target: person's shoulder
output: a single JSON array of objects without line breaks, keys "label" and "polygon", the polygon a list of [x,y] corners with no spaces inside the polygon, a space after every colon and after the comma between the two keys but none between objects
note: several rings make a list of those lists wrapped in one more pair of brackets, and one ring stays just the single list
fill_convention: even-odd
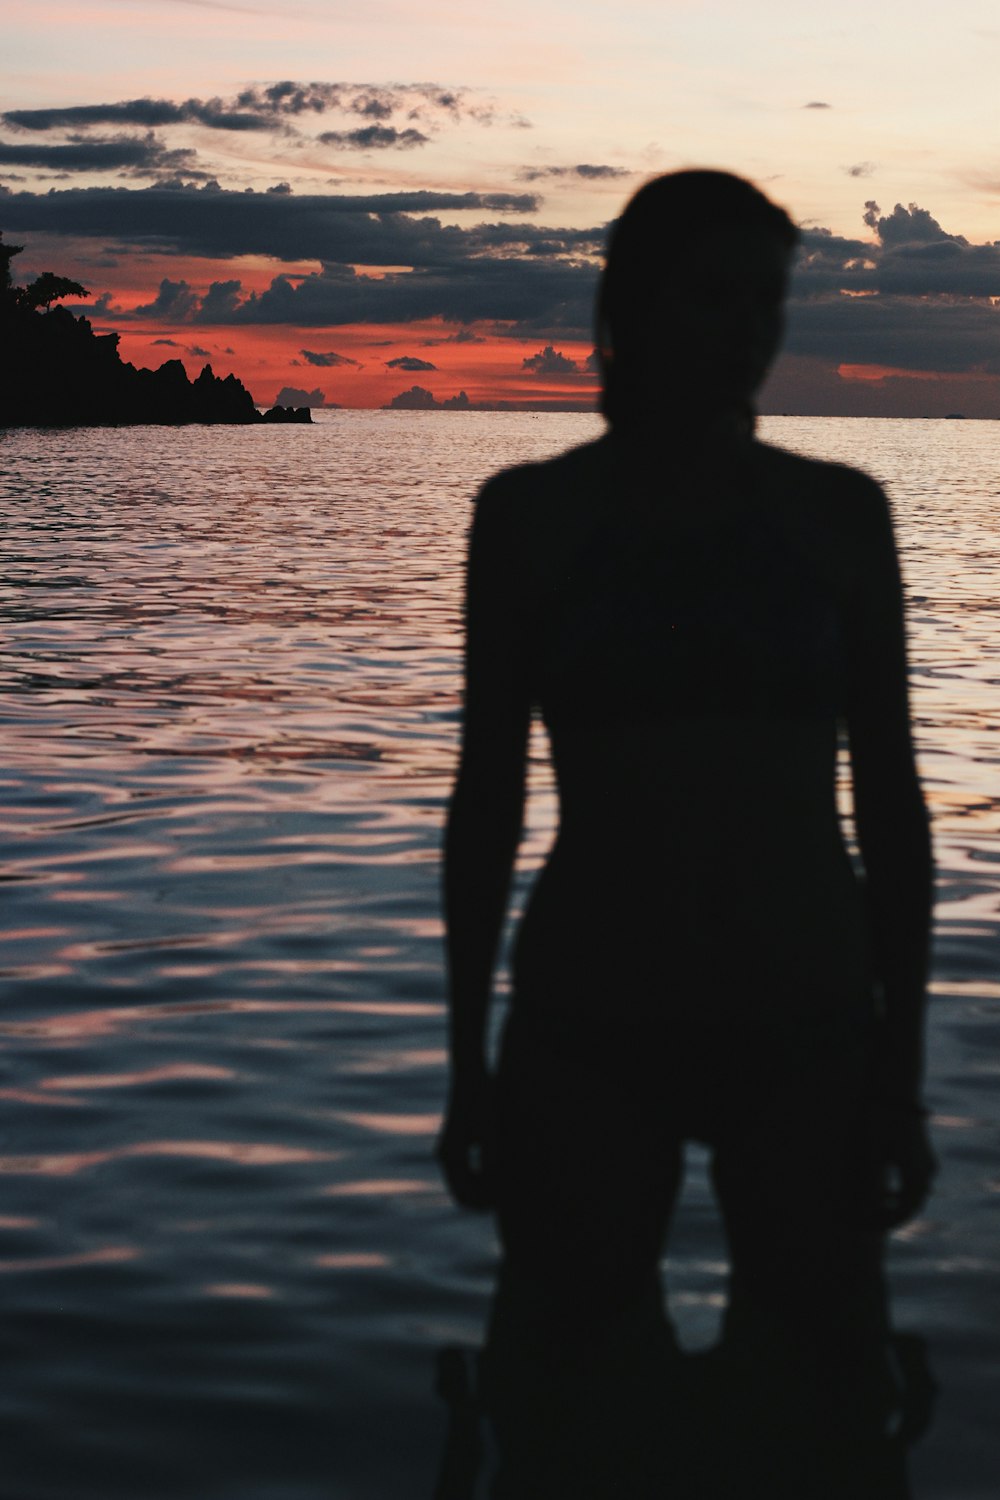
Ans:
[{"label": "person's shoulder", "polygon": [[575,494],[592,483],[600,467],[607,440],[598,438],[544,459],[526,462],[499,471],[487,480],[476,496],[477,507],[485,504],[489,509],[529,502],[533,505],[556,502],[559,496]]},{"label": "person's shoulder", "polygon": [[888,501],[882,486],[868,472],[846,464],[799,454],[759,441],[754,443],[758,472],[766,483],[798,504],[810,501],[837,516],[848,526],[881,527],[889,517]]},{"label": "person's shoulder", "polygon": [[526,590],[544,586],[558,560],[581,534],[585,534],[601,504],[602,482],[608,447],[601,439],[573,447],[546,459],[519,464],[499,472],[486,481],[476,497],[473,530],[494,555],[517,561]]},{"label": "person's shoulder", "polygon": [[845,495],[873,496],[882,492],[878,482],[865,471],[843,463],[800,454],[762,441],[756,440],[754,446],[760,467],[787,481],[818,485],[827,490],[837,490]]}]

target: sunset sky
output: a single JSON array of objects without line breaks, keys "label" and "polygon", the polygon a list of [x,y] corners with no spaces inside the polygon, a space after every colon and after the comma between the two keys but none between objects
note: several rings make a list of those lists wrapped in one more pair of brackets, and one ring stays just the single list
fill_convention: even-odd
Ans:
[{"label": "sunset sky", "polygon": [[724,166],[753,178],[805,228],[805,242],[794,280],[785,350],[765,391],[761,409],[794,413],[1000,416],[1000,14],[995,1],[847,0],[830,7],[796,0],[619,0],[478,0],[351,0],[32,0],[1,0],[4,50],[0,161],[0,229],[26,249],[14,266],[21,281],[47,268],[85,283],[94,327],[119,332],[123,356],[143,366],[180,356],[192,375],[209,359],[218,374],[234,370],[262,404],[291,389],[332,406],[380,406],[397,399],[442,405],[464,391],[469,403],[591,407],[596,395],[590,308],[607,227],[631,192],[650,175],[684,165]]}]

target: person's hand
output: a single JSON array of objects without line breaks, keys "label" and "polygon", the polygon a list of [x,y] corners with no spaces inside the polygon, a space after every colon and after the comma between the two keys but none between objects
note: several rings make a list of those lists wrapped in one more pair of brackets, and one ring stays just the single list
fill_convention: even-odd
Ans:
[{"label": "person's hand", "polygon": [[929,1141],[925,1115],[921,1111],[881,1104],[874,1109],[875,1144],[881,1155],[884,1170],[883,1223],[886,1229],[895,1228],[909,1220],[920,1210],[929,1194],[937,1168],[937,1161]]},{"label": "person's hand", "polygon": [[472,1210],[486,1211],[495,1205],[491,1168],[493,1133],[493,1080],[484,1071],[457,1077],[452,1084],[441,1134],[436,1147],[436,1154],[451,1195],[460,1206]]},{"label": "person's hand", "polygon": [[924,1113],[916,1107],[874,1101],[869,1105],[862,1134],[862,1160],[857,1162],[850,1193],[853,1205],[853,1216],[863,1227],[884,1232],[897,1228],[915,1215],[924,1204],[937,1171],[937,1161],[930,1143]]}]

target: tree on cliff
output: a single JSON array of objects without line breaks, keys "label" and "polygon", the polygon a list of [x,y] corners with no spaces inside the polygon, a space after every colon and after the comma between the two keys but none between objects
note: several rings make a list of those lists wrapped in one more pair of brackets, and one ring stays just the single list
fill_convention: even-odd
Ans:
[{"label": "tree on cliff", "polygon": [[79,283],[46,271],[24,288],[18,290],[18,299],[21,305],[33,310],[38,309],[48,310],[52,302],[67,297],[75,297],[84,298],[90,295],[89,291]]},{"label": "tree on cliff", "polygon": [[24,246],[5,244],[0,230],[0,294],[8,304],[27,310],[48,309],[53,302],[66,297],[88,297],[90,292],[78,282],[46,271],[24,287],[17,287],[12,284],[11,262],[14,257],[23,252]]}]

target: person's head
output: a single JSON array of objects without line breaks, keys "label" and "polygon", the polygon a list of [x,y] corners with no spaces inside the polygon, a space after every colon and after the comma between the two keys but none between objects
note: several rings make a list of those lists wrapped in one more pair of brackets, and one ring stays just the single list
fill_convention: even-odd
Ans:
[{"label": "person's head", "polygon": [[721,411],[752,411],[752,401],[779,346],[788,273],[799,232],[787,214],[745,179],[720,171],[688,170],[654,178],[635,193],[613,228],[597,300],[597,340],[603,378],[602,411],[613,424],[650,421],[667,406],[673,412],[706,415]]}]

